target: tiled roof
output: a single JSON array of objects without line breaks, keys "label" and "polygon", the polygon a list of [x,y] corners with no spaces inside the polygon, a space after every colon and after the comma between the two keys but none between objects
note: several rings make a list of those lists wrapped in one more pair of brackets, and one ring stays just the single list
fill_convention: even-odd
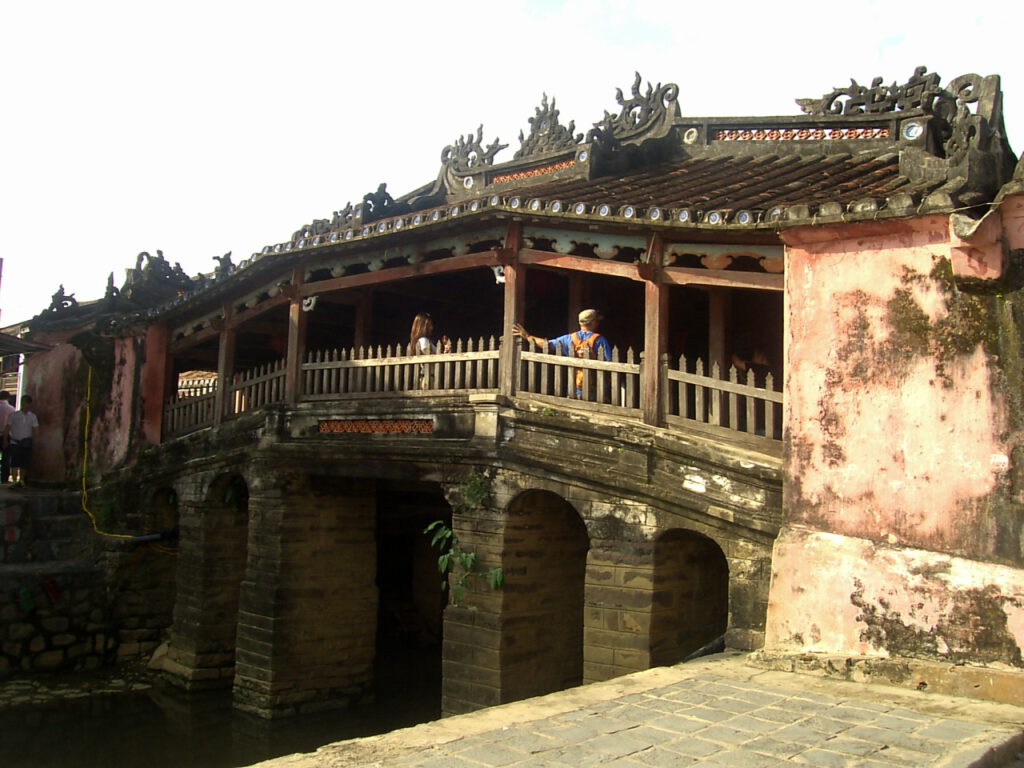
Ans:
[{"label": "tiled roof", "polygon": [[[815,157],[791,156],[759,156],[694,158],[656,166],[624,176],[556,182],[528,187],[529,197],[544,200],[561,200],[569,204],[585,203],[589,206],[606,203],[616,208],[626,205],[672,209],[691,207],[697,210],[746,210],[765,211],[799,204],[812,205],[830,201],[844,205],[871,198],[886,198],[898,192],[919,195],[929,191],[929,185],[912,182],[900,173],[898,156],[893,153],[882,154],[863,153],[858,155],[838,154]],[[515,195],[516,190],[505,190],[504,195]]]}]

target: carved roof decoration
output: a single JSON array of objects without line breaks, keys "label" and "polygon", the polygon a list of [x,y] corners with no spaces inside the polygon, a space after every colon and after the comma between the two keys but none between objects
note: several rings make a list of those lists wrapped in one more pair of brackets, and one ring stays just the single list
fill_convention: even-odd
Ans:
[{"label": "carved roof decoration", "polygon": [[191,313],[196,301],[211,302],[252,281],[271,281],[284,265],[306,264],[310,273],[379,269],[395,258],[412,265],[422,258],[424,244],[487,228],[511,217],[534,226],[598,232],[646,229],[680,242],[696,231],[706,240],[718,232],[759,232],[762,240],[783,227],[942,213],[984,214],[1002,189],[1022,193],[1024,174],[1005,138],[999,76],[963,75],[942,86],[939,76],[920,66],[904,84],[882,85],[882,78],[833,90],[819,99],[799,100],[804,114],[785,117],[687,117],[680,114],[677,85],[646,84],[636,75],[628,97],[617,89],[618,112],[606,114],[582,140],[573,122],[561,126],[555,100],[544,94],[514,159],[500,164],[495,158],[505,146],[497,139],[485,146],[482,126],[444,148],[437,179],[404,195],[393,198],[384,184],[325,219],[316,219],[236,265],[219,256],[220,269],[191,279],[162,260],[142,254],[126,285],[97,304],[104,312],[128,312],[135,320]]},{"label": "carved roof decoration", "polygon": [[616,100],[622,109],[615,115],[606,111],[602,120],[595,123],[587,137],[588,142],[611,147],[640,138],[660,138],[671,130],[674,119],[681,114],[678,102],[679,86],[673,83],[653,86],[648,82],[645,94],[640,93],[641,75],[637,71],[631,90],[631,97],[625,100],[621,88],[616,88]]},{"label": "carved roof decoration", "polygon": [[520,149],[514,154],[514,160],[537,155],[543,155],[568,149],[572,150],[583,141],[583,133],[575,134],[575,122],[571,120],[567,127],[559,124],[559,111],[556,107],[556,101],[553,96],[549,106],[547,94],[543,93],[541,106],[536,108],[536,116],[529,118],[530,128],[530,135],[524,138],[523,131],[519,133]]}]

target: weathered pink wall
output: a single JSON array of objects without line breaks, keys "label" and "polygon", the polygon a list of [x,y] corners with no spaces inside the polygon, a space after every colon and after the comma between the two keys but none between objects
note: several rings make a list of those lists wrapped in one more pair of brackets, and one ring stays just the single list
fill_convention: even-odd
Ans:
[{"label": "weathered pink wall", "polygon": [[[55,483],[76,482],[80,475],[83,456],[83,427],[86,414],[87,370],[86,361],[79,349],[65,340],[71,333],[35,337],[43,343],[55,344],[52,349],[29,356],[23,369],[24,392],[32,396],[40,423],[39,438],[35,449],[30,477],[33,481]],[[113,358],[105,362],[108,374],[106,378],[95,368],[93,374],[89,464],[92,477],[126,460],[133,443],[141,438],[135,424],[137,364],[137,340],[130,338],[119,338],[112,342]]]},{"label": "weathered pink wall", "polygon": [[862,539],[801,529],[789,529],[776,541],[766,647],[774,651],[804,653],[811,652],[916,657],[1021,665],[1020,649],[1024,642],[1024,570],[914,549],[891,547]]},{"label": "weathered pink wall", "polygon": [[995,550],[995,530],[986,524],[986,499],[1006,477],[1011,446],[1006,443],[1007,417],[1004,401],[993,388],[993,370],[981,340],[987,331],[984,323],[952,313],[949,303],[974,301],[971,297],[951,298],[948,281],[952,250],[964,250],[964,244],[951,240],[947,218],[937,216],[908,221],[793,234],[787,256],[787,406],[788,452],[786,509],[790,522],[889,543],[989,557]]},{"label": "weathered pink wall", "polygon": [[[67,344],[57,344],[53,349],[43,352],[35,353],[28,358],[22,370],[22,393],[32,397],[35,411],[40,423],[38,438],[34,446],[29,479],[35,482],[61,483],[65,481],[68,462],[66,435],[70,426],[77,427],[79,398],[73,396],[75,388],[75,379],[82,357],[77,349]],[[48,338],[41,343],[51,343]]]},{"label": "weathered pink wall", "polygon": [[1009,200],[1004,216],[995,212],[969,232],[945,216],[802,229],[786,232],[786,429],[785,524],[774,550],[766,639],[767,651],[912,656],[1024,667],[1024,545],[1019,518],[1021,469],[1011,459],[1022,440],[1009,407],[1009,393],[1021,389],[1011,358],[1020,359],[1019,330],[1005,325],[1013,310],[987,286],[1005,270],[1012,227],[1019,227],[1024,207]]}]

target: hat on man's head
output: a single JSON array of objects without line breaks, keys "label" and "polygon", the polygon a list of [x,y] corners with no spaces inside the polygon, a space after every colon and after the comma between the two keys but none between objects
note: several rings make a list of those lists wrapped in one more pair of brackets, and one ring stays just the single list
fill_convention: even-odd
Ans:
[{"label": "hat on man's head", "polygon": [[581,325],[588,325],[603,318],[601,315],[596,309],[585,309],[579,313],[578,320]]}]

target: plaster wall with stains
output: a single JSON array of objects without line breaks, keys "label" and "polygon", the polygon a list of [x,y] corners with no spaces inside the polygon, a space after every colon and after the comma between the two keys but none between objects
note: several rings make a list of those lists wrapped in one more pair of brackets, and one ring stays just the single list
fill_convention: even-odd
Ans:
[{"label": "plaster wall with stains", "polygon": [[[89,470],[95,475],[124,463],[130,456],[138,439],[134,425],[138,417],[138,387],[139,345],[136,339],[125,336],[85,351],[67,339],[50,339],[54,346],[47,351],[34,354],[26,361],[23,371],[24,392],[33,396],[35,409],[40,421],[39,439],[34,450],[30,477],[34,482],[53,483],[75,482],[80,475],[85,452],[86,426],[88,422]],[[92,381],[89,380],[90,359],[92,363]]]},{"label": "plaster wall with stains", "polygon": [[942,216],[787,232],[787,353],[784,527],[775,544],[766,636],[767,650],[912,657],[1024,667],[1024,538],[1021,471],[1020,281],[1007,279],[1024,257],[1013,245],[1022,207],[1015,200],[1002,217],[998,211],[965,233],[961,222]]},{"label": "plaster wall with stains", "polygon": [[[935,216],[878,226],[857,225],[793,235],[787,254],[787,464],[785,478],[785,515],[790,523],[882,542],[1022,564],[1020,541],[1008,549],[1005,539],[1011,529],[1020,534],[1015,487],[1018,470],[1010,457],[1021,441],[1013,428],[1008,389],[1021,386],[1009,380],[1000,356],[999,296],[968,293],[954,265],[954,253],[966,247],[951,234],[947,217]],[[990,256],[978,249],[972,257],[983,274],[1000,273],[1001,246]]]}]

